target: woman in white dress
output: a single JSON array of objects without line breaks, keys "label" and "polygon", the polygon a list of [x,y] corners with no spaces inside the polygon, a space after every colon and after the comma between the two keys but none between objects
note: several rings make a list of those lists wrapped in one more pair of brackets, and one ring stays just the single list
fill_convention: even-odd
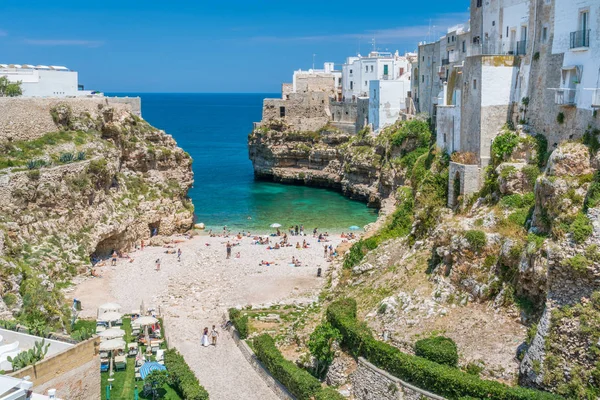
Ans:
[{"label": "woman in white dress", "polygon": [[205,327],[203,333],[203,335],[201,341],[201,345],[205,347],[209,346],[209,341],[208,334],[209,332],[208,327]]}]

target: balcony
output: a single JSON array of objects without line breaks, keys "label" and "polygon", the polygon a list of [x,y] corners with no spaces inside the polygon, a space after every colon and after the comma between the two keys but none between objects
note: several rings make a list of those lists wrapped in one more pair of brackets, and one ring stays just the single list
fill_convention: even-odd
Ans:
[{"label": "balcony", "polygon": [[570,49],[585,48],[589,48],[589,42],[591,30],[589,29],[587,30],[583,30],[572,32],[570,34]]},{"label": "balcony", "polygon": [[449,64],[450,62],[449,58],[445,58],[441,60],[441,65],[444,66]]},{"label": "balcony", "polygon": [[599,107],[600,109],[600,88],[595,88],[597,89],[593,89],[592,98],[592,108],[598,109]]},{"label": "balcony", "polygon": [[556,89],[555,98],[555,104],[560,105],[571,106],[576,104],[576,99],[577,89],[567,88],[560,88]]},{"label": "balcony", "polygon": [[521,40],[523,41],[518,41],[516,44],[516,55],[524,55],[526,54],[527,42],[526,40]]}]

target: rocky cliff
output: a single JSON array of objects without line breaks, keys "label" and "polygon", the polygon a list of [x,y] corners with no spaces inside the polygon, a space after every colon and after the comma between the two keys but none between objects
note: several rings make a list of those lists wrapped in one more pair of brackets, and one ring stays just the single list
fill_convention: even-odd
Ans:
[{"label": "rocky cliff", "polygon": [[379,207],[382,200],[389,196],[405,179],[389,160],[393,155],[389,154],[385,141],[377,141],[364,131],[356,135],[350,135],[327,125],[316,132],[304,132],[292,131],[282,122],[271,121],[254,130],[249,136],[249,156],[253,164],[255,176],[260,179],[267,179],[284,183],[299,183],[308,185],[335,189],[352,198],[362,200],[373,206]]},{"label": "rocky cliff", "polygon": [[[0,272],[1,286],[0,317],[6,318],[13,314],[26,319],[25,324],[38,320],[55,326],[66,314],[59,291],[75,274],[89,273],[90,257],[105,257],[113,250],[127,251],[156,230],[160,235],[188,230],[193,222],[193,207],[186,194],[193,182],[190,157],[177,144],[171,136],[151,126],[124,106],[111,106],[101,101],[70,99],[64,101],[31,99],[31,104],[21,99],[19,115],[15,115],[9,127],[4,126],[0,136]],[[52,121],[53,129],[42,133],[37,125],[29,131],[27,121],[20,120],[26,112],[22,107],[29,107],[30,119],[43,121],[46,127]]]}]

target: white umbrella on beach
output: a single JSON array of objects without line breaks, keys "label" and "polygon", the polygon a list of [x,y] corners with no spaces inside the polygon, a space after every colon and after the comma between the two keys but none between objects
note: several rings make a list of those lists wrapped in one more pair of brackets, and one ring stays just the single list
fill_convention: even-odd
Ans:
[{"label": "white umbrella on beach", "polygon": [[121,338],[125,335],[125,331],[119,328],[111,328],[96,334],[100,337],[106,339],[112,339]]},{"label": "white umbrella on beach", "polygon": [[280,228],[282,225],[278,223],[274,223],[269,226],[272,228]]},{"label": "white umbrella on beach", "polygon": [[135,323],[139,325],[144,327],[144,333],[146,341],[146,345],[147,353],[150,353],[151,351],[150,341],[149,337],[148,328],[149,325],[153,325],[159,321],[155,318],[150,316],[144,316],[135,320]]},{"label": "white umbrella on beach", "polygon": [[120,312],[121,308],[120,304],[114,303],[107,303],[100,305],[98,308],[98,316],[99,316],[108,312]]},{"label": "white umbrella on beach", "polygon": [[112,368],[113,364],[112,359],[112,351],[122,349],[124,350],[126,345],[125,341],[121,339],[113,339],[105,341],[104,341],[100,343],[99,348],[100,351],[110,351],[111,353],[110,367],[109,376],[112,376],[113,373]]},{"label": "white umbrella on beach", "polygon": [[109,326],[111,326],[111,323],[120,319],[122,315],[121,313],[112,311],[111,311],[101,314],[97,319],[98,321],[107,322],[109,323]]}]

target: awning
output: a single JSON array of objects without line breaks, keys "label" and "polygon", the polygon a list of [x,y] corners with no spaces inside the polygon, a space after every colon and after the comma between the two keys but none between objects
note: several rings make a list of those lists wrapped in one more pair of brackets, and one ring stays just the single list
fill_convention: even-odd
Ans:
[{"label": "awning", "polygon": [[562,70],[571,70],[576,69],[579,67],[576,65],[571,65],[567,66],[564,66],[563,65]]}]

